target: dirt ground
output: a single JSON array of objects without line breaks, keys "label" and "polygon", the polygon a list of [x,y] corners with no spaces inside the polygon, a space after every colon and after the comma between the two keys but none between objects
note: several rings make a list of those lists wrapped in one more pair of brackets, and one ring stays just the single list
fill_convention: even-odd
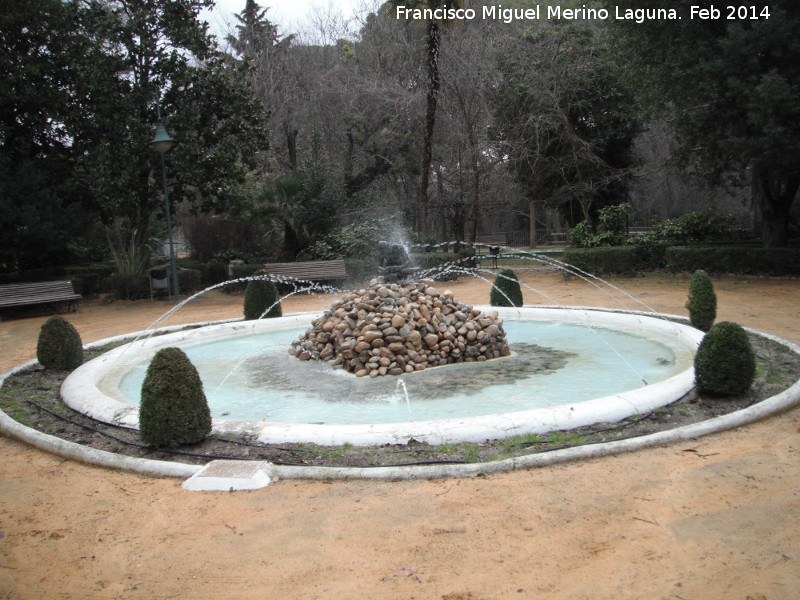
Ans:
[{"label": "dirt ground", "polygon": [[[115,472],[62,459],[0,436],[0,599],[38,598],[225,598],[391,598],[461,600],[506,598],[725,599],[758,600],[797,599],[800,579],[800,408],[779,417],[687,443],[573,464],[470,479],[388,482],[279,482],[255,492],[203,493],[183,491],[178,480]],[[799,279],[716,278],[720,320],[732,320],[800,343]],[[167,301],[105,304],[90,300],[75,314],[66,315],[87,342],[147,327],[171,306]],[[613,279],[613,283],[656,310],[683,315],[688,277],[653,276]],[[617,302],[581,281],[554,274],[528,274],[523,280],[561,304],[619,306]],[[0,321],[1,370],[33,357],[42,315]],[[212,293],[185,306],[168,324],[235,317],[241,315],[241,297]],[[464,280],[439,284],[467,303],[486,303],[488,284]],[[284,313],[327,307],[329,298],[295,297],[284,302]],[[525,303],[549,303],[526,289]],[[623,307],[638,308],[629,298]]]}]

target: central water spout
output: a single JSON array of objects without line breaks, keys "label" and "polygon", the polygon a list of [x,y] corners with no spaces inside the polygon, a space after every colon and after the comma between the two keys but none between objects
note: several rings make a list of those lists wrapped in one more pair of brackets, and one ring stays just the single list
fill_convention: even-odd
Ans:
[{"label": "central water spout", "polygon": [[410,417],[412,413],[411,409],[409,393],[404,380],[401,377],[397,382],[395,390],[395,397],[401,396],[400,395],[401,390],[403,395],[405,399],[409,415]]}]

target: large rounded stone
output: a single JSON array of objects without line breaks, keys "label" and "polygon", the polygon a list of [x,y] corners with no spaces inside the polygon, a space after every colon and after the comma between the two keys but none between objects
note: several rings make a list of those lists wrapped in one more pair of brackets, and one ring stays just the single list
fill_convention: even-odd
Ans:
[{"label": "large rounded stone", "polygon": [[379,330],[364,331],[364,341],[370,345],[374,340],[383,338],[383,332]]},{"label": "large rounded stone", "polygon": [[437,335],[433,333],[429,333],[424,336],[423,339],[427,346],[432,347],[438,344],[439,339]]}]

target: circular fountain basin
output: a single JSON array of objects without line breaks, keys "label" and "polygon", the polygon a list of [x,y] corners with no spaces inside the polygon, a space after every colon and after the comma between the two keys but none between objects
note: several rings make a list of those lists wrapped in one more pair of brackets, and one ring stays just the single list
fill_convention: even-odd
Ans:
[{"label": "circular fountain basin", "polygon": [[[358,378],[320,363],[300,361],[287,355],[288,341],[293,339],[321,313],[301,313],[275,319],[217,324],[143,338],[110,351],[75,370],[62,385],[62,397],[71,407],[101,421],[138,428],[138,393],[147,363],[159,348],[180,345],[198,366],[211,407],[214,433],[242,435],[265,443],[311,442],[324,445],[406,443],[411,439],[436,444],[502,438],[529,433],[542,433],[619,420],[669,404],[693,389],[693,356],[703,332],[653,315],[578,308],[529,307],[515,308],[479,307],[483,310],[497,310],[504,321],[514,356],[481,363],[466,363],[435,368],[398,377]],[[536,362],[537,348],[530,350],[528,344],[546,346],[552,342],[556,357],[544,360],[545,369],[523,372]],[[230,350],[232,355],[225,362],[218,357]],[[229,384],[239,391],[226,391]]]}]

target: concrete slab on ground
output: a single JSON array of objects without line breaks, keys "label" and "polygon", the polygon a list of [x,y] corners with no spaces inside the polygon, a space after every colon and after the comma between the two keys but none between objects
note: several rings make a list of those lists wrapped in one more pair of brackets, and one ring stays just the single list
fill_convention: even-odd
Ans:
[{"label": "concrete slab on ground", "polygon": [[266,461],[215,460],[209,463],[182,484],[183,488],[192,491],[231,491],[260,489],[269,485],[271,479],[266,471],[270,464]]}]

